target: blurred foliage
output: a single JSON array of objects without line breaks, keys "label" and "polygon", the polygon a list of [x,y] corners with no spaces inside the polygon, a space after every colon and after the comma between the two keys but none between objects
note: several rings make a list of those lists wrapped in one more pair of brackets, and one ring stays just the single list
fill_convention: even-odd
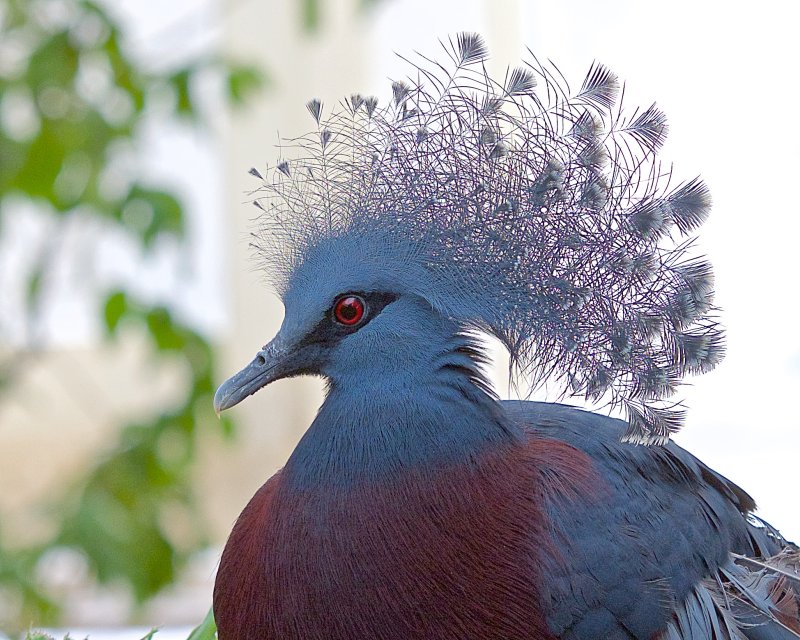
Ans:
[{"label": "blurred foliage", "polygon": [[[326,4],[324,0],[299,0],[301,23],[304,31],[312,35],[321,29],[324,16],[322,7]],[[380,3],[384,0],[359,0],[359,7],[364,13]]]},{"label": "blurred foliage", "polygon": [[[216,627],[212,611],[210,610],[201,624],[196,627],[190,634],[187,640],[216,640]],[[24,640],[55,640],[54,636],[38,631],[30,631],[25,636]],[[158,634],[158,629],[153,629],[140,640],[153,640]],[[72,638],[68,633],[62,640],[78,640]]]},{"label": "blurred foliage", "polygon": [[[267,83],[259,69],[213,56],[200,57],[162,71],[147,70],[126,47],[123,31],[100,2],[89,0],[0,0],[0,241],[15,210],[8,202],[29,201],[51,219],[50,243],[57,242],[65,222],[78,216],[124,233],[147,254],[161,237],[187,249],[185,212],[180,197],[169,188],[130,174],[122,188],[109,188],[108,171],[121,153],[133,151],[150,114],[195,128],[208,125],[196,87],[209,74],[216,74],[227,105],[240,106]],[[127,584],[139,604],[173,581],[192,553],[206,545],[205,527],[189,483],[198,435],[214,427],[229,435],[234,427],[227,416],[218,422],[212,411],[214,354],[206,338],[161,305],[145,302],[123,288],[111,291],[96,288],[97,311],[110,341],[132,328],[148,336],[155,360],[177,361],[186,372],[185,392],[168,410],[154,418],[121,426],[117,444],[106,452],[85,477],[71,483],[49,508],[58,525],[51,539],[22,548],[5,546],[0,527],[0,628],[11,633],[36,625],[58,624],[60,617],[59,599],[40,580],[42,562],[53,549],[66,549],[86,560],[91,574],[101,583]],[[0,361],[0,393],[7,392],[40,348],[40,324],[48,304],[46,282],[53,277],[53,247],[46,242],[42,248],[31,248],[34,263],[24,274],[26,345]],[[299,29],[313,36],[325,20],[323,0],[297,0]],[[192,523],[193,541],[175,541],[164,524],[176,510]],[[189,640],[210,640],[216,636],[211,611]],[[359,0],[363,11],[381,0]],[[48,636],[30,631],[28,638],[44,639]]]},{"label": "blurred foliage", "polygon": [[[166,71],[148,71],[127,52],[120,28],[100,4],[87,0],[0,0],[0,117],[0,235],[7,227],[3,219],[15,212],[8,197],[34,202],[51,223],[53,236],[59,235],[60,223],[77,215],[123,232],[147,253],[158,238],[169,237],[185,251],[186,215],[180,198],[165,186],[149,184],[132,174],[123,189],[108,188],[107,170],[121,150],[131,152],[150,113],[193,127],[205,126],[203,108],[195,93],[198,80],[211,74],[221,77],[225,103],[239,106],[265,83],[259,70],[215,57],[198,58]],[[125,583],[140,604],[172,581],[193,552],[207,544],[204,524],[189,483],[198,433],[214,428],[230,433],[233,426],[227,417],[218,422],[212,411],[214,354],[206,338],[176,317],[168,308],[138,300],[126,290],[104,291],[98,286],[95,295],[108,340],[117,340],[123,326],[148,335],[154,358],[178,362],[186,373],[185,393],[174,406],[155,418],[121,426],[117,445],[105,453],[86,477],[72,484],[51,508],[58,527],[52,538],[36,545],[11,550],[0,545],[0,603],[11,609],[11,617],[0,624],[13,633],[31,624],[53,624],[59,622],[59,603],[37,579],[37,567],[48,550],[65,547],[85,557],[92,575],[101,583]],[[53,276],[52,252],[44,247],[26,274],[25,326],[30,328],[27,344],[0,364],[0,390],[8,390],[39,347],[36,327],[48,302],[42,282]],[[192,524],[193,540],[177,542],[170,536],[164,520],[177,511]]]}]

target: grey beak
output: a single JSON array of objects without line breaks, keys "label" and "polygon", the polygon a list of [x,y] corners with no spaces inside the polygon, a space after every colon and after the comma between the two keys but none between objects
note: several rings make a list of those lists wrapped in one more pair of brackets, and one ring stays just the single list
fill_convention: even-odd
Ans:
[{"label": "grey beak", "polygon": [[273,341],[261,349],[254,359],[245,367],[224,382],[216,391],[213,402],[215,411],[218,415],[223,411],[232,407],[268,384],[284,375],[282,364],[284,352]]}]

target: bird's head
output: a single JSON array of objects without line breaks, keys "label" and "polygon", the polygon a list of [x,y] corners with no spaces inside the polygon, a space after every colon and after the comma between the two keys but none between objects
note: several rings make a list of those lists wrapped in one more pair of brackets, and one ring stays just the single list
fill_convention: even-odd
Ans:
[{"label": "bird's head", "polygon": [[388,380],[400,381],[416,367],[424,367],[465,326],[445,310],[437,307],[430,275],[416,265],[409,254],[411,248],[398,239],[349,235],[329,238],[309,249],[302,262],[294,269],[282,295],[285,311],[284,320],[276,336],[260,350],[252,362],[222,385],[215,396],[215,407],[218,412],[233,406],[272,381],[303,374],[322,375],[332,384],[346,384],[349,379],[384,383]]},{"label": "bird's head", "polygon": [[215,399],[218,411],[230,407],[274,379],[307,373],[320,374],[335,383],[381,375],[397,380],[457,336],[479,330],[496,336],[508,348],[513,366],[537,385],[547,379],[561,383],[566,393],[625,406],[630,424],[629,440],[660,442],[680,426],[682,413],[670,399],[686,374],[707,371],[722,358],[722,334],[713,317],[711,269],[705,262],[689,258],[690,242],[681,240],[704,221],[710,204],[706,188],[698,179],[672,188],[656,154],[667,132],[664,117],[654,106],[627,116],[615,103],[619,89],[615,75],[595,64],[577,94],[570,94],[554,69],[534,62],[509,72],[502,83],[490,78],[485,71],[486,50],[479,36],[463,33],[443,47],[450,61],[440,64],[422,60],[417,70],[421,83],[393,82],[391,103],[379,108],[377,99],[354,94],[326,119],[319,100],[306,105],[316,124],[315,131],[288,144],[295,157],[281,160],[266,175],[250,170],[263,184],[255,203],[263,214],[252,244],[285,303],[285,318],[279,333],[248,366],[221,386]]}]

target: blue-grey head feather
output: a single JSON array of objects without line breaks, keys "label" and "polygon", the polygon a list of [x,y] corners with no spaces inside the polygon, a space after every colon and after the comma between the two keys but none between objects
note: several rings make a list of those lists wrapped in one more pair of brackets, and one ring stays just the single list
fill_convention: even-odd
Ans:
[{"label": "blue-grey head feather", "polygon": [[326,280],[342,280],[342,291],[358,286],[416,294],[462,327],[493,333],[507,346],[515,369],[535,386],[550,378],[561,383],[565,393],[624,406],[629,422],[628,440],[663,443],[682,423],[683,411],[673,397],[684,376],[713,368],[723,355],[723,335],[714,317],[712,272],[706,261],[691,257],[691,233],[706,219],[710,203],[707,189],[698,178],[673,187],[670,168],[662,167],[657,154],[668,129],[663,114],[654,106],[627,114],[618,103],[619,80],[603,66],[594,64],[578,92],[572,95],[557,70],[534,59],[497,81],[485,71],[486,48],[478,35],[463,34],[443,44],[446,60],[412,62],[415,79],[393,82],[389,103],[355,94],[328,115],[319,99],[307,103],[316,129],[283,145],[280,162],[263,176],[255,203],[262,210],[253,245],[280,294],[285,295],[300,281],[325,272]]}]

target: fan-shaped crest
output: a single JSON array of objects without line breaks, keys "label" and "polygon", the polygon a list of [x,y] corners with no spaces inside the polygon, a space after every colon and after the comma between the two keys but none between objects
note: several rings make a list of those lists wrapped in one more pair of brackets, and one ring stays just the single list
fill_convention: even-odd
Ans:
[{"label": "fan-shaped crest", "polygon": [[562,383],[565,393],[625,406],[630,426],[628,439],[638,442],[663,442],[682,423],[683,411],[671,398],[685,375],[712,369],[723,356],[723,336],[712,315],[712,274],[708,263],[689,257],[689,234],[705,220],[710,203],[706,187],[697,179],[673,187],[656,154],[666,134],[665,118],[655,106],[627,114],[617,105],[618,79],[601,65],[593,65],[579,91],[572,94],[555,68],[532,60],[497,82],[484,69],[486,49],[480,36],[464,33],[443,45],[447,60],[437,62],[424,58],[412,65],[414,80],[393,82],[389,102],[354,94],[328,116],[318,99],[307,103],[316,130],[281,147],[285,157],[264,178],[255,202],[263,212],[253,244],[280,291],[309,250],[327,238],[356,234],[394,238],[413,245],[414,266],[432,274],[438,306],[467,324],[497,335],[510,351],[514,368],[535,386],[550,378]]}]

